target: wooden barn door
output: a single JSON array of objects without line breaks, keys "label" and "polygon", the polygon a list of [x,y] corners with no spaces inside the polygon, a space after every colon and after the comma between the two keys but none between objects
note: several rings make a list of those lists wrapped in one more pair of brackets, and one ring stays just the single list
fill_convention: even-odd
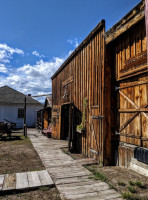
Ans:
[{"label": "wooden barn door", "polygon": [[104,37],[105,23],[104,23],[99,32],[94,38],[92,41],[91,46],[92,51],[91,54],[91,58],[92,64],[90,68],[90,75],[89,73],[90,79],[90,108],[89,106],[90,114],[90,157],[97,158],[98,162],[103,164],[103,160],[104,160],[103,156],[104,152],[103,153],[104,145],[104,53],[105,44]]},{"label": "wooden barn door", "polygon": [[148,148],[148,80],[144,81],[138,81],[120,85],[120,87],[118,93],[118,116],[117,118],[119,119],[118,124],[118,131],[120,135],[120,141],[123,142],[143,147]]},{"label": "wooden barn door", "polygon": [[100,163],[101,162],[102,164],[103,158],[103,134],[104,118],[103,120],[104,116],[99,112],[99,106],[92,106],[91,108],[91,112],[90,129],[90,153],[91,157],[98,159]]}]

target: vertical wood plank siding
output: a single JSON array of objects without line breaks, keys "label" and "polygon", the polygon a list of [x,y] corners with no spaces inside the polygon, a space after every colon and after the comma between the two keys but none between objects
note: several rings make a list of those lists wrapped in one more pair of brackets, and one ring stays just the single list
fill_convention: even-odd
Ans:
[{"label": "vertical wood plank siding", "polygon": [[[108,31],[105,34],[105,22],[103,19],[97,26],[64,63],[52,77],[52,98],[53,106],[52,111],[53,131],[52,136],[57,139],[61,139],[61,107],[65,104],[73,103],[78,110],[82,112],[83,110],[83,101],[86,97],[88,101],[86,124],[86,134],[83,135],[82,140],[82,153],[88,156],[96,158],[105,165],[113,164],[115,157],[115,151],[119,150],[119,160],[119,164],[123,166],[129,166],[130,158],[133,154],[134,150],[124,149],[121,144],[118,149],[119,143],[133,145],[148,148],[148,81],[147,48],[147,44],[144,9],[145,4],[143,0],[131,11]],[[125,158],[120,160],[120,157],[124,157]],[[91,152],[96,152],[96,155]]]},{"label": "vertical wood plank siding", "polygon": [[[61,125],[58,120],[62,114],[54,111],[60,111],[61,105],[71,102],[75,105],[78,110],[83,111],[83,101],[86,97],[88,101],[86,129],[87,127],[86,136],[82,138],[83,144],[82,152],[86,155],[90,156],[90,148],[93,148],[95,150],[99,150],[99,149],[96,149],[96,143],[100,145],[100,152],[100,156],[103,157],[103,128],[104,118],[103,123],[98,120],[95,120],[94,129],[96,135],[97,133],[97,140],[99,140],[95,142],[94,139],[90,137],[91,131],[91,121],[92,123],[91,115],[103,115],[104,109],[102,108],[104,105],[104,58],[104,46],[105,42],[104,40],[105,26],[105,22],[103,19],[98,25],[67,60],[52,78],[52,89],[53,115],[52,115],[54,123],[52,137],[60,139],[60,132],[56,132],[61,129],[59,128]],[[91,111],[93,106],[97,106],[98,111]],[[91,139],[93,140],[91,146],[90,145]],[[63,95],[66,94],[66,96]]]},{"label": "vertical wood plank siding", "polygon": [[[114,26],[111,31],[106,33],[106,38],[107,48],[106,55],[112,59],[107,59],[106,64],[110,66],[111,72],[107,72],[111,77],[111,82],[113,86],[117,88],[116,92],[109,87],[105,89],[107,90],[111,89],[112,95],[115,94],[114,103],[112,104],[108,119],[113,116],[117,119],[111,122],[111,127],[115,127],[116,131],[119,135],[114,139],[119,141],[119,165],[123,166],[128,168],[132,157],[134,157],[134,149],[137,147],[141,147],[148,148],[148,75],[147,52],[147,46],[146,29],[144,11],[144,1],[141,1],[138,6],[135,10],[136,15],[133,17],[134,10],[127,15],[129,19],[131,14],[131,20],[126,21],[124,18],[119,24]],[[128,29],[124,31],[124,27],[128,27]],[[120,24],[125,23],[122,27]],[[112,134],[112,142],[114,140]],[[114,110],[111,108],[115,106]],[[112,39],[112,42],[108,42]],[[139,13],[136,11],[139,10]]]},{"label": "vertical wood plank siding", "polygon": [[[118,105],[118,109],[120,120],[118,125],[118,129],[120,133],[120,141],[126,143],[144,147],[148,148],[148,115],[146,110],[148,107],[148,79],[147,56],[147,43],[146,36],[145,19],[143,19],[129,30],[125,33],[118,39],[114,42],[115,50],[115,59],[118,58],[118,62],[115,62],[116,76],[116,85],[119,85],[120,90],[119,88],[118,92],[120,97]],[[138,109],[144,109],[145,107],[145,112],[139,111],[138,113]],[[126,44],[124,47],[124,41]]]}]

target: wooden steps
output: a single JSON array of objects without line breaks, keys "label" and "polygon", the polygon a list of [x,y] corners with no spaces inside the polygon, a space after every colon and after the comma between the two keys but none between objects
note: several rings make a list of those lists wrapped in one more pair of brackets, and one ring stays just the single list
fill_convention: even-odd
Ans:
[{"label": "wooden steps", "polygon": [[34,129],[28,129],[28,134],[34,147],[47,170],[50,175],[55,183],[57,188],[60,193],[61,200],[100,200],[98,199],[105,200],[109,199],[112,200],[120,200],[122,199],[120,194],[114,190],[109,188],[109,186],[107,183],[90,179],[90,176],[92,176],[91,172],[86,169],[83,165],[96,164],[96,160],[89,158],[77,160],[72,159],[70,156],[62,152],[61,148],[69,146],[67,141],[57,140],[47,138]]},{"label": "wooden steps", "polygon": [[43,170],[41,171],[25,172],[21,173],[11,174],[0,175],[0,192],[4,191],[17,190],[21,190],[28,189],[45,186],[54,186],[54,183],[51,178],[47,170]]}]

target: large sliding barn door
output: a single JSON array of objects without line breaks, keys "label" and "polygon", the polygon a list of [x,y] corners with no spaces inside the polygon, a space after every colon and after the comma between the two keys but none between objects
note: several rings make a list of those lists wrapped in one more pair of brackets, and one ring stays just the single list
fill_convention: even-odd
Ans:
[{"label": "large sliding barn door", "polygon": [[119,105],[118,114],[119,114],[118,119],[119,119],[118,126],[118,130],[120,134],[120,141],[123,142],[139,146],[148,148],[148,80],[144,81],[138,81],[130,83],[120,85],[120,88],[118,92],[118,107]]},{"label": "large sliding barn door", "polygon": [[90,75],[89,73],[90,79],[90,91],[89,96],[90,94],[89,102],[90,118],[89,122],[90,138],[90,157],[92,157],[97,158],[100,163],[104,162],[103,161],[104,136],[104,85],[104,47],[105,49],[104,37],[105,23],[101,28],[98,34],[95,36],[90,45],[91,52],[91,56]]}]

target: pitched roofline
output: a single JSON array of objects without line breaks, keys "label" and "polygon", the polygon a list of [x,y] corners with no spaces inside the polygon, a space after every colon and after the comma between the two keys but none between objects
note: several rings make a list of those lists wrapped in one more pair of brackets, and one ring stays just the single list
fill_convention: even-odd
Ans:
[{"label": "pitched roofline", "polygon": [[90,33],[83,41],[74,51],[66,60],[61,66],[55,73],[51,78],[53,80],[62,70],[73,58],[84,46],[88,43],[95,34],[99,31],[101,27],[105,25],[105,21],[103,18],[98,24]]},{"label": "pitched roofline", "polygon": [[[106,31],[105,35],[105,39],[106,43],[107,44],[111,42],[117,38],[117,37],[126,31],[138,22],[143,19],[145,15],[144,8],[145,4],[145,0],[140,1],[133,9],[132,9],[123,17],[107,31]],[[121,32],[120,32],[118,36],[118,33],[116,37],[114,37],[114,34],[122,28],[129,22],[133,20],[139,13],[139,16],[138,16],[136,21],[132,23]]]},{"label": "pitched roofline", "polygon": [[[9,85],[5,85],[1,87],[0,88],[7,87],[14,91],[15,92],[17,92],[21,94],[22,95],[24,95],[24,99],[26,96],[26,99],[32,98],[31,99],[35,102],[31,103],[26,102],[26,104],[40,104],[42,106],[44,105],[40,102],[34,99],[30,96],[28,96],[15,89],[8,86]],[[5,103],[0,103],[3,104],[24,104],[22,103],[7,103],[3,102]]]}]

